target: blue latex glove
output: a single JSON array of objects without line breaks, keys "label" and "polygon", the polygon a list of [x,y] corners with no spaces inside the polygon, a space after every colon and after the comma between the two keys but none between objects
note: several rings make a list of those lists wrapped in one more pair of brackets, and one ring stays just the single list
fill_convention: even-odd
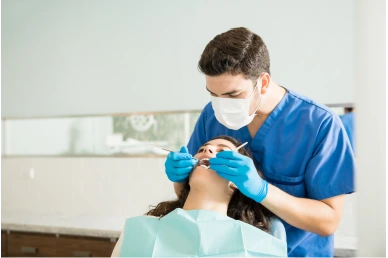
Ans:
[{"label": "blue latex glove", "polygon": [[186,181],[190,173],[194,167],[194,165],[198,163],[198,160],[194,158],[193,157],[188,151],[188,150],[186,146],[182,146],[180,150],[180,152],[171,152],[169,153],[165,162],[165,169],[168,179],[173,182],[178,182],[180,183]]},{"label": "blue latex glove", "polygon": [[232,181],[244,195],[254,200],[259,203],[267,196],[268,190],[268,182],[262,179],[259,175],[254,164],[252,159],[239,153],[235,151],[224,151],[217,153],[216,158],[211,158],[209,161],[210,165],[210,169],[215,170],[217,174],[229,181]]}]

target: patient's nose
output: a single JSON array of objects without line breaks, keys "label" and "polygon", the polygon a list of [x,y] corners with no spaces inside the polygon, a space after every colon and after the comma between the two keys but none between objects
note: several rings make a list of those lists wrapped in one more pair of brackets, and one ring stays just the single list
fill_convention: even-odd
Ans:
[{"label": "patient's nose", "polygon": [[210,145],[206,145],[204,150],[205,154],[207,152],[211,154],[214,154],[215,152],[215,147]]}]

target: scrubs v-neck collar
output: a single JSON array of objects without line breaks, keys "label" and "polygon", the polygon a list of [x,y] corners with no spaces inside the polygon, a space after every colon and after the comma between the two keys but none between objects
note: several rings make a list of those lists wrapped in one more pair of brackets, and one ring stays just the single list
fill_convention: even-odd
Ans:
[{"label": "scrubs v-neck collar", "polygon": [[286,90],[286,93],[267,118],[256,133],[252,138],[248,129],[248,126],[243,126],[245,133],[243,134],[247,136],[245,141],[249,142],[249,146],[252,151],[260,151],[263,142],[270,129],[274,123],[281,115],[283,111],[288,103],[289,95],[289,90],[282,86],[280,86]]}]

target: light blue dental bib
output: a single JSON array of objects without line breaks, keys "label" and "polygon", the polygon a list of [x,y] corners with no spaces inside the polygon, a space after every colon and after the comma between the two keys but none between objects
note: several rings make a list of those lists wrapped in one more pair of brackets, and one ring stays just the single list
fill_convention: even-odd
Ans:
[{"label": "light blue dental bib", "polygon": [[188,211],[178,208],[167,215],[161,218],[150,216],[140,216],[126,219],[124,234],[121,249],[120,256],[131,257],[135,256],[140,257],[167,257],[178,256],[182,257],[223,256],[245,257],[258,256],[287,256],[287,243],[255,227],[248,224],[231,218],[216,212],[205,210],[192,210]]}]

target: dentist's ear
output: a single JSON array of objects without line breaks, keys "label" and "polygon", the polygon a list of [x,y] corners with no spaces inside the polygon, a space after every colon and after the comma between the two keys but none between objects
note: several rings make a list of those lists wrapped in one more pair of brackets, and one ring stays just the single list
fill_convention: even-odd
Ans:
[{"label": "dentist's ear", "polygon": [[259,79],[258,86],[260,86],[260,82],[261,80],[261,94],[266,94],[270,85],[271,79],[270,75],[268,73],[264,72],[264,74],[263,72]]}]

